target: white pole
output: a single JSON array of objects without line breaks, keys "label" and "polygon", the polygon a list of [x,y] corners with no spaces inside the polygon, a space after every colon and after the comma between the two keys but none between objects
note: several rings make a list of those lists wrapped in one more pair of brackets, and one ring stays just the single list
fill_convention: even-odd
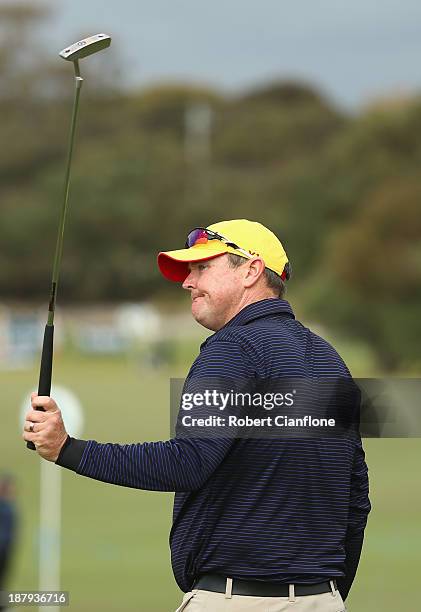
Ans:
[{"label": "white pole", "polygon": [[213,111],[209,104],[205,103],[198,103],[190,105],[186,110],[185,115],[185,141],[184,139],[185,155],[189,162],[201,162],[205,164],[209,162],[211,155],[211,134],[213,115]]},{"label": "white pole", "polygon": [[[40,458],[40,507],[39,530],[39,591],[60,591],[61,529],[61,506],[62,468],[49,461]],[[61,410],[67,432],[73,437],[79,438],[83,430],[83,411],[82,406],[73,392],[66,388],[54,384],[50,394],[56,401]],[[31,404],[30,391],[25,397],[22,403],[20,413],[20,428],[22,427],[27,413]],[[48,612],[59,612],[59,606],[48,606]],[[45,605],[39,607],[39,612],[45,612]]]},{"label": "white pole", "polygon": [[[39,542],[39,591],[60,591],[60,566],[61,544],[61,468],[51,462],[41,459],[40,474],[40,519]],[[59,606],[49,607],[49,612],[59,612]],[[39,606],[39,612],[45,612],[45,606]]]},{"label": "white pole", "polygon": [[184,144],[185,158],[190,167],[189,170],[186,183],[186,199],[191,200],[196,199],[200,201],[202,205],[209,204],[211,199],[211,175],[210,171],[211,155],[211,136],[213,116],[213,112],[211,106],[206,103],[197,103],[191,105],[186,109],[184,125],[185,130],[184,139]]}]

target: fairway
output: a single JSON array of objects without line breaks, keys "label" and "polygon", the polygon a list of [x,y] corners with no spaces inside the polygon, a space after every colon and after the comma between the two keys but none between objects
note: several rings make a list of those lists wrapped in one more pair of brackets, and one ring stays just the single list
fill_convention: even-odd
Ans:
[{"label": "fairway", "polygon": [[[127,610],[146,612],[171,612],[178,606],[182,595],[172,577],[168,542],[173,494],[135,490],[96,482],[63,469],[62,570],[62,589],[70,591],[70,609],[78,612]],[[371,498],[373,509],[369,517],[362,557],[354,586],[347,601],[349,610],[358,612],[414,610],[413,595],[405,586],[414,583],[421,563],[420,540],[421,495],[418,485],[418,466],[421,456],[421,441],[417,439],[366,439],[364,443],[370,478]],[[133,361],[122,358],[74,358],[56,355],[53,382],[71,388],[82,402],[85,412],[85,439],[95,439],[101,442],[138,442],[168,439],[169,435],[169,378],[186,375],[187,368],[154,371],[142,369]],[[37,524],[39,513],[39,460],[32,451],[27,450],[20,436],[18,420],[19,407],[25,393],[37,387],[38,365],[32,370],[0,373],[0,384],[3,394],[0,470],[12,471],[18,478],[18,500],[21,522],[20,535],[11,588],[31,591],[37,588]],[[196,356],[192,350],[190,361]]]}]

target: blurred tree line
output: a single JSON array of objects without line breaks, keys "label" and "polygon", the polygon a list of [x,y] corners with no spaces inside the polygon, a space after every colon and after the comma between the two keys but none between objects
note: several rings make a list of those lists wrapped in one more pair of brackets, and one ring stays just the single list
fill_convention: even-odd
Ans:
[{"label": "blurred tree line", "polygon": [[[163,282],[155,264],[157,251],[182,247],[187,230],[223,219],[248,217],[268,225],[284,241],[295,271],[290,286],[291,295],[298,293],[306,313],[332,327],[366,341],[375,349],[383,366],[391,371],[420,360],[421,314],[421,98],[383,103],[352,116],[336,108],[311,86],[293,82],[273,83],[237,97],[227,97],[211,89],[176,84],[129,92],[120,87],[117,53],[112,49],[82,64],[82,74],[87,78],[82,90],[59,294],[59,300],[76,302],[134,300],[174,294],[175,288]],[[42,48],[36,25],[49,17],[46,9],[13,4],[0,6],[0,105],[1,109],[0,190],[0,298],[43,301],[47,300],[62,192],[73,91],[73,67]]]}]

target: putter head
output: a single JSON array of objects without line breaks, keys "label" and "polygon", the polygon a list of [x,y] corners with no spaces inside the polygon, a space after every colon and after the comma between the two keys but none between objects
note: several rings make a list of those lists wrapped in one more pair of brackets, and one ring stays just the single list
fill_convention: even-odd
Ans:
[{"label": "putter head", "polygon": [[111,42],[111,37],[105,33],[100,33],[79,41],[62,50],[59,55],[64,59],[70,61],[75,61],[98,52],[110,46]]}]

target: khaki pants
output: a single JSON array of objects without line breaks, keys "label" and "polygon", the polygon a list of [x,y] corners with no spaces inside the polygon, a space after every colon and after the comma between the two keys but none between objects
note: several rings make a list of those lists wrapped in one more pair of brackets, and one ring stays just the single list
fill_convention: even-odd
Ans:
[{"label": "khaki pants", "polygon": [[315,595],[295,596],[294,585],[289,585],[289,597],[261,597],[237,595],[231,595],[232,580],[227,577],[227,586],[225,594],[195,589],[185,594],[181,605],[175,612],[278,612],[344,612],[346,608],[339,591],[335,589],[334,583],[330,581],[332,592]]}]

